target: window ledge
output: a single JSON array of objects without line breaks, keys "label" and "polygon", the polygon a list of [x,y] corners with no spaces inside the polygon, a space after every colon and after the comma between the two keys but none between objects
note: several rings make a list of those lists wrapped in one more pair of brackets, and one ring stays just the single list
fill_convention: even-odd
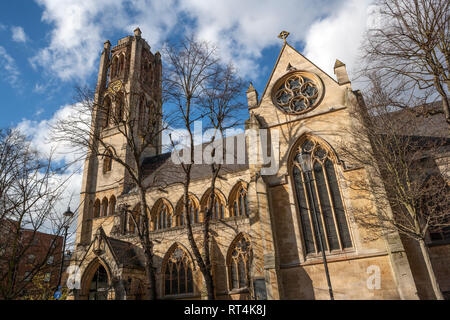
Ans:
[{"label": "window ledge", "polygon": [[165,300],[169,300],[184,299],[200,298],[201,296],[200,294],[190,293],[185,293],[187,294],[182,294],[166,295],[162,298]]},{"label": "window ledge", "polygon": [[248,287],[243,287],[245,288],[233,289],[227,293],[230,295],[239,294],[247,293],[250,293],[250,291]]}]

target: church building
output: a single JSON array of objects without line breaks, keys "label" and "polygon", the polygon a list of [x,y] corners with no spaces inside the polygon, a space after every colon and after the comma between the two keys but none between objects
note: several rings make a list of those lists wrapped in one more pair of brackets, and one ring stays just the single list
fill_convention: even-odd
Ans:
[{"label": "church building", "polygon": [[[352,218],[352,209],[368,207],[375,209],[377,205],[361,200],[360,194],[349,186],[352,179],[368,177],[365,168],[353,167],[340,157],[337,147],[342,140],[351,139],[347,130],[353,123],[351,112],[359,103],[362,94],[353,90],[344,63],[336,60],[333,77],[324,72],[287,42],[288,32],[281,32],[283,45],[263,92],[260,97],[252,85],[247,89],[248,116],[244,130],[266,130],[267,136],[280,141],[271,147],[278,169],[268,174],[264,164],[224,164],[216,186],[214,211],[211,226],[211,252],[216,299],[330,299],[329,282],[335,299],[434,299],[432,288],[417,250],[406,245],[399,234],[375,238]],[[118,209],[125,204],[132,209],[139,203],[136,191],[127,187],[127,173],[122,165],[88,153],[85,163],[76,238],[76,246],[71,263],[78,271],[80,285],[72,299],[146,299],[144,258],[132,217]],[[182,174],[171,173],[163,187],[151,189],[146,196],[150,209],[150,233],[154,244],[157,299],[206,299],[206,288],[188,241],[183,205]],[[162,70],[161,54],[153,52],[137,28],[133,35],[123,38],[114,46],[106,42],[101,56],[95,100],[98,105],[107,105],[120,113],[125,102],[138,113],[140,102],[160,97]],[[210,173],[208,166],[198,165],[192,176],[190,202],[194,234],[201,238],[203,216],[210,196]],[[142,163],[148,184],[155,183],[154,175],[165,170],[180,170],[171,160],[170,153],[164,153],[159,145],[149,151]],[[450,292],[449,245],[429,248],[442,292]],[[101,130],[110,143],[123,152],[124,162],[129,157],[126,139],[98,117],[92,120],[93,130]],[[301,155],[307,153],[312,170],[311,176],[305,174]],[[251,154],[251,146],[248,142],[246,154]],[[324,255],[329,272],[325,272]]]}]

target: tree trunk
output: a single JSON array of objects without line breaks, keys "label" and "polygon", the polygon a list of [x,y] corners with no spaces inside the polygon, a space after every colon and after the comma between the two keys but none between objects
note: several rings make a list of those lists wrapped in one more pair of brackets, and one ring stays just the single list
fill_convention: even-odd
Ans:
[{"label": "tree trunk", "polygon": [[428,249],[424,241],[423,240],[419,240],[420,247],[422,252],[427,269],[433,289],[434,292],[437,300],[444,300],[442,293],[440,290],[439,285],[436,278],[431,262]]},{"label": "tree trunk", "polygon": [[[140,197],[141,207],[142,227],[141,241],[143,246],[145,258],[145,269],[148,283],[147,290],[147,294],[150,300],[156,300],[157,295],[156,292],[156,285],[155,272],[153,266],[153,244],[149,236],[149,231],[150,227],[147,212],[147,206],[145,196],[145,192],[140,188],[139,193]],[[136,226],[137,230],[139,230],[139,226]]]},{"label": "tree trunk", "polygon": [[446,120],[447,123],[450,127],[450,109],[448,100],[447,95],[438,78],[436,76],[434,82],[435,87],[437,90],[442,99],[442,104],[443,110]]}]

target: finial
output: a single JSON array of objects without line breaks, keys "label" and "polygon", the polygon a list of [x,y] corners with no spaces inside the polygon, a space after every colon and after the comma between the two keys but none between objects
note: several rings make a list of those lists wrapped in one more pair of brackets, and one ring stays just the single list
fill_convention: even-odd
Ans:
[{"label": "finial", "polygon": [[256,91],[256,90],[253,85],[251,81],[250,83],[247,91],[247,93],[254,91]]},{"label": "finial", "polygon": [[138,37],[140,37],[142,33],[139,27],[137,27],[134,31],[134,35]]},{"label": "finial", "polygon": [[278,38],[283,39],[285,44],[288,41],[286,40],[287,38],[290,34],[290,33],[286,31],[282,31],[278,36]]}]

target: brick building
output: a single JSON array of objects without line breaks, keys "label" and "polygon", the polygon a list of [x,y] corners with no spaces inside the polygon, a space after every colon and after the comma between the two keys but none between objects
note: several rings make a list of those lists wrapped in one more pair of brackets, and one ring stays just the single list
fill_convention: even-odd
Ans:
[{"label": "brick building", "polygon": [[[35,284],[37,278],[42,279],[43,286],[55,289],[57,287],[62,253],[63,237],[22,228],[18,229],[18,223],[14,221],[4,219],[1,223],[0,250],[0,274],[3,280],[2,288],[3,290],[7,285],[6,281],[11,278],[14,291],[21,292],[17,298],[21,298],[35,294],[41,294]],[[12,277],[7,276],[8,272],[12,272]]]}]

